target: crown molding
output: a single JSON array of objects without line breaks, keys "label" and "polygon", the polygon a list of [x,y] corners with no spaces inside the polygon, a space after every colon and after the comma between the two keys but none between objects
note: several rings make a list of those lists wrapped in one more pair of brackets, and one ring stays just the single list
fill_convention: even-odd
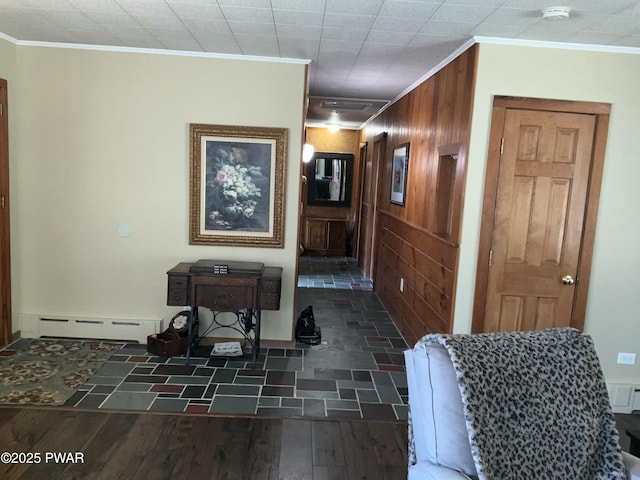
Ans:
[{"label": "crown molding", "polygon": [[519,39],[515,39],[492,37],[473,36],[474,43],[479,43],[512,46],[535,47],[541,48],[573,50],[608,53],[640,54],[640,48],[609,45],[586,44],[578,43],[570,43],[546,41]]},{"label": "crown molding", "polygon": [[209,58],[250,61],[279,63],[294,64],[310,64],[312,60],[308,59],[246,55],[216,53],[146,48],[113,46],[109,45],[99,45],[47,42],[18,40],[10,36],[0,32],[0,38],[4,39],[18,46],[83,50],[114,52],[125,53],[136,53],[188,57]]},{"label": "crown molding", "polygon": [[18,45],[18,40],[8,35],[1,32],[0,33],[0,39],[2,39],[14,44]]}]

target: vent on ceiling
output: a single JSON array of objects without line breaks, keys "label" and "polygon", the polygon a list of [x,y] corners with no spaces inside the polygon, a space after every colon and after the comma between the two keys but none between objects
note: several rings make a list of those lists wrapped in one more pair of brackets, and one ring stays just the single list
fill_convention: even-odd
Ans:
[{"label": "vent on ceiling", "polygon": [[320,104],[320,108],[331,110],[342,110],[359,111],[363,111],[368,109],[372,107],[372,103],[368,102],[348,101],[321,101]]}]

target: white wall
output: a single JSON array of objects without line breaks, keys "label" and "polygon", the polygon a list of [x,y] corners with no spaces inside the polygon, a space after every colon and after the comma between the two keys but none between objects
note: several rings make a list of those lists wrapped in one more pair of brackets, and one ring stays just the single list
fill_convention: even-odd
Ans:
[{"label": "white wall", "polygon": [[493,95],[501,95],[612,103],[607,145],[585,329],[593,338],[608,382],[624,382],[640,384],[640,362],[632,366],[616,364],[617,352],[640,353],[640,225],[637,220],[640,201],[640,164],[637,126],[640,109],[640,55],[632,54],[591,52],[546,48],[481,44],[480,49],[466,187],[461,252],[454,325],[454,332],[461,333],[470,331],[483,191]]},{"label": "white wall", "polygon": [[[18,248],[14,253],[14,319],[23,314],[77,315],[134,318],[169,318],[178,309],[166,306],[166,271],[181,261],[195,261],[201,258],[257,261],[284,268],[281,308],[278,312],[264,312],[262,334],[265,339],[291,339],[294,303],[301,142],[306,65],[302,64],[130,52],[19,46],[17,81],[17,144],[13,145],[18,164],[12,214],[18,225]],[[189,123],[220,124],[288,128],[288,164],[286,175],[285,249],[211,246],[188,245],[189,165]],[[117,235],[116,227],[121,223],[131,224],[133,234],[125,239]]]},{"label": "white wall", "polygon": [[16,71],[16,63],[17,47],[12,43],[1,36],[0,37],[0,77],[8,81],[8,83],[13,83]]}]

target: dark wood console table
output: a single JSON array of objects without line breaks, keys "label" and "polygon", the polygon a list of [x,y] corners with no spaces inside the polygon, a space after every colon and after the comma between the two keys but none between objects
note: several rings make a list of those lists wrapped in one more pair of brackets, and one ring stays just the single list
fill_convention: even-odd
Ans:
[{"label": "dark wood console table", "polygon": [[[211,330],[219,328],[231,328],[243,334],[244,338],[253,344],[253,358],[255,362],[260,346],[261,310],[279,310],[280,301],[282,268],[265,266],[261,263],[217,260],[200,260],[193,263],[180,263],[167,272],[168,283],[167,306],[191,306],[191,313],[189,323],[189,340],[187,354],[188,362],[192,352],[198,345],[200,340],[198,329],[199,321],[198,308],[203,307],[212,310],[214,318]],[[217,315],[223,312],[233,312],[236,316],[237,322],[233,324],[225,324],[218,322]],[[252,341],[249,335],[252,329],[255,333]]]}]

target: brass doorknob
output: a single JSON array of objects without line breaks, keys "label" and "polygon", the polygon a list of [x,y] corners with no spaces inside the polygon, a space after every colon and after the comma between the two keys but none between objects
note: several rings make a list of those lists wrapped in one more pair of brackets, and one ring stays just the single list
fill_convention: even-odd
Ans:
[{"label": "brass doorknob", "polygon": [[568,275],[562,277],[562,283],[565,285],[573,285],[575,282],[572,276]]}]

